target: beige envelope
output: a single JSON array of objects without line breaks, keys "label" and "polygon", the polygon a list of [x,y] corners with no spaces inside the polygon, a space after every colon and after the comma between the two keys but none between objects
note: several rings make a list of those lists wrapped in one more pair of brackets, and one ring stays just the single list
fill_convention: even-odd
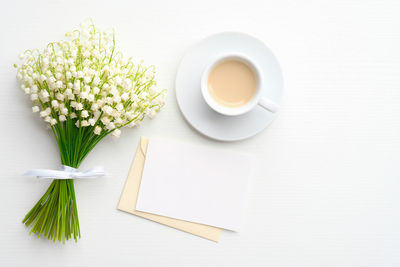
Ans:
[{"label": "beige envelope", "polygon": [[218,242],[222,229],[220,228],[192,222],[180,220],[172,218],[139,211],[135,209],[142,176],[149,139],[142,136],[137,149],[137,150],[122,193],[118,207],[119,210],[127,212],[153,221],[187,232],[213,241]]}]

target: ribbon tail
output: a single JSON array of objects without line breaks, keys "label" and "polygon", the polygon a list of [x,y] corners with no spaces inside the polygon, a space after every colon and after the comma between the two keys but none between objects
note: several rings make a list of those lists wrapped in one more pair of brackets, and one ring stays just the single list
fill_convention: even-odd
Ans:
[{"label": "ribbon tail", "polygon": [[101,166],[97,166],[82,172],[80,172],[76,174],[76,178],[95,178],[106,175],[105,174],[105,171],[103,167]]},{"label": "ribbon tail", "polygon": [[28,176],[35,176],[39,179],[70,179],[73,177],[72,173],[67,172],[63,171],[56,170],[42,169],[32,169],[30,170],[29,170],[23,175]]}]

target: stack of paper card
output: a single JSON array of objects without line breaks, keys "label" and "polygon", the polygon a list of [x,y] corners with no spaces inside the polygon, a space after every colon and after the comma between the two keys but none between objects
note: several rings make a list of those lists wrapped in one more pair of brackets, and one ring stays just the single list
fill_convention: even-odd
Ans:
[{"label": "stack of paper card", "polygon": [[222,229],[238,231],[241,220],[241,216],[250,169],[250,160],[246,155],[197,146],[169,140],[155,138],[149,139],[142,136],[119,203],[118,209],[215,241],[219,240]]}]

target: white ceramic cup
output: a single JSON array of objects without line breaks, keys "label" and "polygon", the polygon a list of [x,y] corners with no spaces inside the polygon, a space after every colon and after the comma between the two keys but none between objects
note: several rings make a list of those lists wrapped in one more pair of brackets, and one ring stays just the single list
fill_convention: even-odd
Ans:
[{"label": "white ceramic cup", "polygon": [[[215,111],[221,114],[231,116],[235,116],[243,114],[248,112],[258,105],[269,111],[273,113],[277,112],[279,106],[272,101],[262,96],[262,91],[265,90],[265,84],[262,77],[260,69],[254,62],[247,57],[243,55],[235,53],[230,53],[232,54],[227,54],[217,57],[208,64],[203,73],[201,79],[201,89],[202,95],[206,103]],[[257,82],[257,86],[256,91],[252,99],[242,106],[238,107],[228,107],[217,103],[211,95],[208,89],[208,81],[210,73],[216,65],[227,60],[236,60],[241,62],[249,66],[254,73],[256,77]]]}]

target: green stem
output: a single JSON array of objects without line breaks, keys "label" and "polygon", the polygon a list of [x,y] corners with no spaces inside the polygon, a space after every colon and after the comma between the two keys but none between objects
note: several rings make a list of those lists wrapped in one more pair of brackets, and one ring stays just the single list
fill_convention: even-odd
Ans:
[{"label": "green stem", "polygon": [[[22,221],[27,227],[32,226],[30,233],[35,233],[38,237],[43,236],[53,241],[57,240],[64,243],[65,241],[73,237],[75,241],[81,237],[80,230],[77,204],[74,187],[74,181],[70,179],[53,180],[44,194],[34,206],[26,215]],[[82,161],[98,141],[108,134],[104,134],[92,139],[93,131],[85,131],[81,128],[76,128],[72,119],[68,119],[65,123],[55,125],[52,129],[56,139],[60,151],[61,161],[63,165],[70,166],[74,168],[78,168]],[[82,139],[88,140],[88,146],[82,147]]]}]

